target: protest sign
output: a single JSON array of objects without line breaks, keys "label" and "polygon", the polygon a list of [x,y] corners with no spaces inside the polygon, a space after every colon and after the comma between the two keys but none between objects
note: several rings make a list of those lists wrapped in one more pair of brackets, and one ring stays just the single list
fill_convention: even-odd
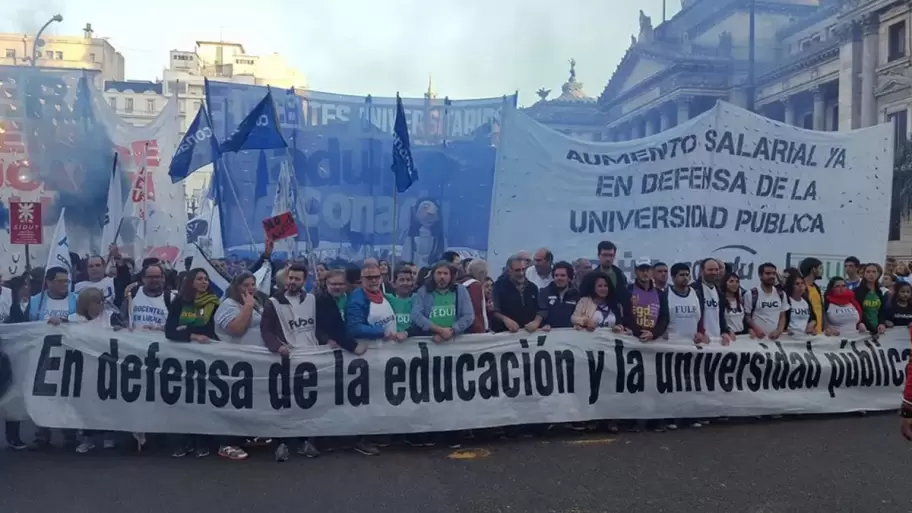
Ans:
[{"label": "protest sign", "polygon": [[[253,435],[272,437],[327,436],[457,430],[516,424],[573,422],[600,419],[699,418],[785,414],[815,414],[896,409],[900,404],[910,343],[907,329],[895,328],[876,341],[868,337],[805,337],[778,341],[739,339],[729,348],[716,344],[698,348],[682,339],[648,343],[607,331],[592,333],[558,329],[549,333],[465,335],[449,343],[435,344],[428,338],[411,338],[403,343],[374,346],[362,357],[326,348],[293,351],[287,359],[259,347],[222,344],[175,344],[157,334],[121,332],[99,335],[97,328],[81,325],[55,327],[39,323],[0,328],[3,345],[13,364],[13,388],[6,403],[24,402],[24,409],[37,424],[49,427],[141,432]],[[15,404],[7,404],[7,411],[23,411]]]},{"label": "protest sign", "polygon": [[267,240],[271,240],[276,241],[291,237],[297,236],[298,232],[297,226],[294,218],[291,212],[286,212],[267,218],[262,221]]},{"label": "protest sign", "polygon": [[715,107],[688,122],[644,139],[607,143],[576,140],[537,123],[522,112],[506,111],[496,168],[489,241],[489,257],[499,264],[519,248],[548,247],[560,261],[593,254],[600,241],[610,240],[626,253],[617,255],[622,269],[644,255],[661,255],[666,263],[693,262],[710,256],[739,264],[735,269],[743,281],[755,284],[757,268],[763,263],[798,265],[802,254],[840,261],[850,254],[865,262],[884,262],[886,249],[893,167],[893,130],[889,123],[848,132],[810,131],[780,123],[721,101]]}]

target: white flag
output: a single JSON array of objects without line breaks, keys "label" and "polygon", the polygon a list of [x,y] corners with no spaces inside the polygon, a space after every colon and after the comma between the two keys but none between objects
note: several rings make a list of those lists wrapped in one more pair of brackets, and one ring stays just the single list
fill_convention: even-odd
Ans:
[{"label": "white flag", "polygon": [[103,227],[101,252],[106,254],[108,247],[112,244],[116,244],[116,239],[122,222],[124,217],[124,200],[122,192],[122,185],[123,177],[119,166],[117,166],[111,178],[107,198],[107,207]]},{"label": "white flag", "polygon": [[272,288],[271,284],[272,278],[272,267],[271,262],[267,261],[253,274],[256,281],[257,290],[268,296],[272,294]]},{"label": "white flag", "polygon": [[74,277],[72,272],[69,251],[69,247],[65,222],[65,208],[62,208],[60,214],[59,218],[55,229],[45,269],[47,270],[53,267],[63,267],[67,271],[69,279],[72,281]]},{"label": "white flag", "polygon": [[[287,162],[283,162],[279,176],[276,191],[275,199],[272,212],[272,217],[287,212],[292,212],[296,220],[296,192],[292,175]],[[297,245],[296,237],[291,237],[275,242],[275,250],[286,252],[288,260],[294,258],[295,252]]]}]

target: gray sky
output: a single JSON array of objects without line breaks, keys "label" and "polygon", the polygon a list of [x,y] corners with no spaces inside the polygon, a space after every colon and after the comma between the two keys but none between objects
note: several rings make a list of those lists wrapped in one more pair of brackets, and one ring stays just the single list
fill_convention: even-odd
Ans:
[{"label": "gray sky", "polygon": [[[225,40],[243,44],[248,53],[257,55],[279,52],[306,75],[311,88],[331,92],[357,94],[420,96],[426,90],[429,72],[439,95],[454,98],[493,97],[519,90],[521,104],[531,104],[539,87],[551,88],[555,95],[567,77],[569,58],[577,59],[577,75],[589,95],[597,98],[628,46],[630,35],[638,31],[638,10],[645,9],[656,25],[660,22],[662,0],[347,0],[261,0],[257,2],[214,0],[158,0],[154,2],[103,2],[99,0],[3,0],[5,10],[13,15],[0,17],[0,32],[34,32],[56,11],[66,19],[50,33],[79,35],[86,22],[91,22],[97,37],[107,37],[126,58],[128,79],[153,79],[160,77],[171,49],[192,49],[195,40]],[[678,0],[668,0],[669,16],[680,7]]]}]

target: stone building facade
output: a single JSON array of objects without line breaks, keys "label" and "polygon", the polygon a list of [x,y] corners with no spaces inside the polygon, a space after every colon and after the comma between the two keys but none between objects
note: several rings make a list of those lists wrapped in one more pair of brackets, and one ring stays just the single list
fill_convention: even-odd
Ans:
[{"label": "stone building facade", "polygon": [[[749,31],[751,0],[682,0],[682,9],[673,17],[657,26],[641,11],[638,34],[631,36],[630,46],[598,100],[598,108],[606,118],[605,138],[618,141],[647,136],[679,124],[711,108],[720,99],[748,108],[752,94],[755,111],[779,121],[814,130],[849,130],[887,122],[894,124],[897,147],[909,139],[909,119],[912,114],[912,61],[910,57],[912,2],[905,0],[754,0],[755,42],[754,85],[750,84]],[[888,254],[899,257],[912,257],[912,223],[892,216]]]}]

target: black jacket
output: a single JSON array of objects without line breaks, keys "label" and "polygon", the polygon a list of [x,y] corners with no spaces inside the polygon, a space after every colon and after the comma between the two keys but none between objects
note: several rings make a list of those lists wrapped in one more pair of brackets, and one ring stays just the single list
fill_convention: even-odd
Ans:
[{"label": "black jacket", "polygon": [[[703,318],[703,313],[705,310],[705,299],[704,295],[703,282],[701,278],[699,278],[691,284],[691,288],[695,291],[700,302],[701,314],[700,326],[705,329]],[[720,302],[718,310],[719,310],[719,316],[720,334],[730,333],[725,316],[725,308],[722,303],[724,300],[724,295],[721,290],[717,287]]]},{"label": "black jacket", "polygon": [[205,336],[212,340],[219,340],[215,332],[214,317],[217,306],[209,317],[206,324],[202,326],[192,326],[183,328],[178,330],[180,317],[185,304],[184,300],[179,295],[172,300],[168,309],[168,313],[165,326],[165,335],[169,340],[179,342],[190,342],[191,335],[196,334]]},{"label": "black jacket", "polygon": [[543,325],[545,324],[549,325],[553,328],[568,328],[572,327],[572,323],[571,319],[577,303],[580,297],[578,290],[570,286],[564,290],[562,295],[558,289],[554,282],[539,290],[539,314],[542,318]]},{"label": "black jacket", "polygon": [[[494,284],[492,293],[493,297],[494,311],[514,321],[521,327],[535,319],[539,312],[539,288],[527,281],[521,293],[516,286],[508,276],[501,276]],[[491,327],[496,332],[506,331],[505,326],[499,322]]]},{"label": "black jacket", "polygon": [[[862,319],[867,330],[871,333],[877,333],[878,326],[884,324],[887,318],[887,313],[888,301],[881,290],[879,288],[873,291],[882,304],[878,312],[877,325],[870,325],[866,317]],[[862,308],[864,312],[864,301],[869,291],[867,284],[863,280],[854,290],[855,299]]]}]

